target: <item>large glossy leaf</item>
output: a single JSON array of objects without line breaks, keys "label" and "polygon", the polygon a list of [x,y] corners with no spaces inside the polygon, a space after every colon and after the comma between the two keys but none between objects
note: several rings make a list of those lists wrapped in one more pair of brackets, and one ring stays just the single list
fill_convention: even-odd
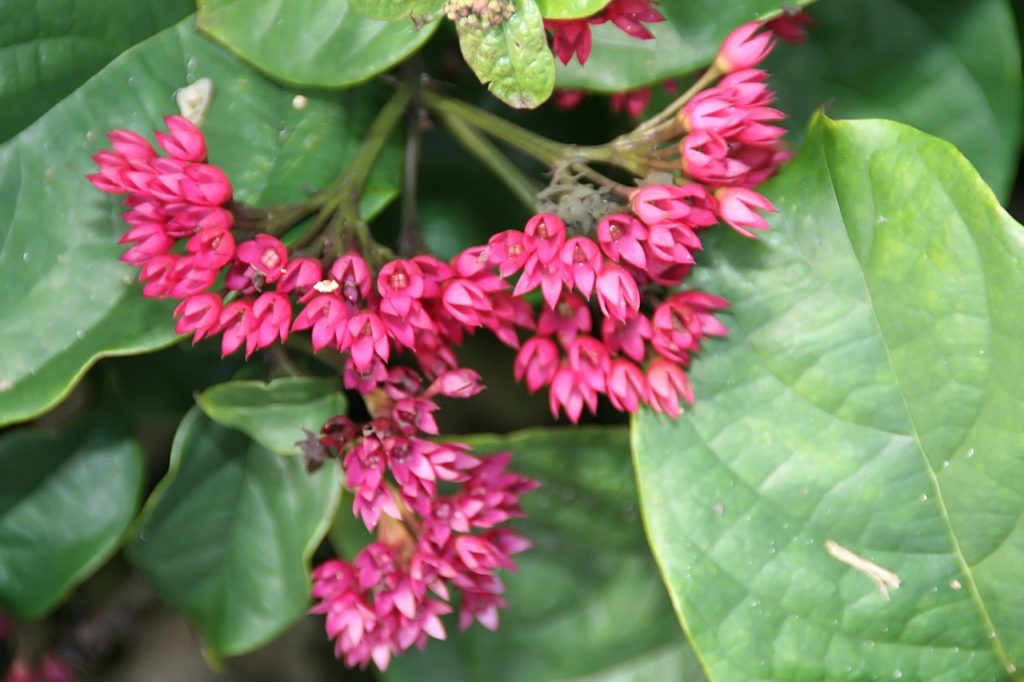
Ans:
[{"label": "large glossy leaf", "polygon": [[0,142],[7,140],[76,88],[124,50],[178,21],[193,11],[195,5],[188,0],[168,0],[160,2],[141,2],[133,0],[8,0],[0,4],[0,74],[0,108],[5,114],[0,120]]},{"label": "large glossy leaf", "polygon": [[779,0],[731,0],[725,3],[718,0],[682,0],[659,3],[658,8],[667,21],[647,25],[655,36],[653,40],[639,40],[628,35],[610,23],[592,26],[593,45],[589,60],[582,67],[574,60],[567,66],[557,65],[557,86],[564,88],[582,88],[602,92],[616,92],[656,83],[702,68],[712,61],[723,39],[740,24],[776,13],[783,7],[807,4],[810,0],[787,2]]},{"label": "large glossy leaf", "polygon": [[279,80],[300,85],[322,87],[346,87],[363,82],[401,62],[428,40],[437,26],[437,21],[419,29],[410,21],[389,22],[369,18],[349,6],[348,0],[199,0],[198,24],[201,29],[226,45],[238,55]]},{"label": "large glossy leaf", "polygon": [[501,614],[501,627],[494,633],[475,627],[463,633],[450,632],[447,642],[431,641],[424,654],[409,653],[393,661],[385,678],[393,682],[420,680],[515,682],[526,680],[699,680],[699,669],[678,630],[645,543],[639,517],[625,429],[583,428],[577,429],[524,431],[507,437],[484,436],[468,439],[479,452],[514,451],[512,469],[540,480],[543,486],[522,499],[527,518],[518,525],[535,546],[517,557],[519,572],[505,574],[509,607]]},{"label": "large glossy leaf", "polygon": [[117,549],[138,508],[143,484],[143,462],[139,446],[122,428],[118,414],[106,412],[59,432],[36,430],[11,431],[0,439],[0,610],[28,620],[39,617],[62,600],[70,590],[91,573]]},{"label": "large glossy leaf", "polygon": [[779,45],[766,66],[779,93],[779,105],[790,117],[793,129],[801,132],[814,110],[824,104],[831,116],[846,118],[881,117],[902,121],[953,142],[979,170],[986,181],[1004,198],[1008,193],[1017,170],[1021,125],[1022,87],[1018,36],[1007,0],[975,0],[971,2],[936,3],[931,0],[828,0],[810,8],[816,21],[804,46]]},{"label": "large glossy leaf", "polygon": [[684,625],[714,680],[847,680],[860,679],[997,680],[1024,663],[1024,583],[1020,580],[1024,543],[1024,476],[1024,395],[1023,228],[1006,215],[973,169],[951,145],[902,125],[883,121],[834,122],[818,117],[801,154],[767,191],[780,210],[770,233],[756,243],[728,235],[706,247],[712,262],[696,270],[696,285],[731,299],[730,339],[710,345],[692,371],[699,402],[677,422],[644,413],[635,423],[634,452],[649,538]]},{"label": "large glossy leaf", "polygon": [[440,13],[445,4],[445,0],[350,0],[350,6],[358,12],[368,17],[391,21],[406,18],[410,18],[416,21],[422,21]]},{"label": "large glossy leaf", "polygon": [[[372,90],[335,94],[309,93],[309,106],[298,112],[291,105],[293,94],[263,78],[194,32],[189,19],[128,51],[26,130],[0,148],[0,256],[0,425],[31,418],[58,402],[87,368],[100,357],[145,352],[174,341],[171,303],[142,301],[137,286],[130,285],[135,271],[117,261],[121,248],[115,242],[124,228],[117,199],[94,190],[83,178],[95,169],[89,156],[105,144],[104,131],[123,126],[145,133],[162,125],[161,115],[174,112],[172,92],[195,77],[210,77],[214,83],[213,103],[204,126],[212,162],[226,169],[240,200],[263,205],[302,199],[306,188],[323,186],[341,171],[354,153],[380,102]],[[400,150],[396,143],[389,146],[370,180],[363,202],[364,213],[374,214],[396,193]]]},{"label": "large glossy leaf", "polygon": [[339,381],[330,379],[298,378],[281,378],[268,383],[257,381],[233,381],[214,386],[197,396],[196,400],[201,409],[211,418],[223,425],[242,431],[271,451],[285,455],[299,455],[301,451],[296,443],[303,440],[307,432],[317,434],[326,420],[333,416],[345,413],[345,400]]},{"label": "large glossy leaf", "polygon": [[462,22],[457,23],[460,46],[464,58],[482,83],[486,84],[493,94],[511,106],[518,108],[534,108],[545,102],[552,92],[555,78],[554,59],[547,42],[547,35],[543,26],[543,18],[535,0],[513,0],[516,12],[508,19],[495,26],[482,27]]},{"label": "large glossy leaf", "polygon": [[183,420],[173,446],[170,471],[147,503],[136,535],[127,547],[128,559],[145,574],[165,601],[185,612],[209,648],[219,655],[240,654],[264,644],[302,616],[309,604],[309,558],[325,533],[336,504],[341,483],[336,468],[328,466],[311,475],[306,473],[301,459],[279,457],[249,440],[246,436],[211,422],[196,409]]},{"label": "large glossy leaf", "polygon": [[596,14],[609,4],[610,0],[538,0],[538,5],[544,18],[549,19],[570,19],[588,17]]}]

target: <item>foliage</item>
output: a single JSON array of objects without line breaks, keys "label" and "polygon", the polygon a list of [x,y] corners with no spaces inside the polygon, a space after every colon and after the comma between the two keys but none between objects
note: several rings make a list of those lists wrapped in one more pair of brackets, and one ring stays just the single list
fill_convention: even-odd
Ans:
[{"label": "foliage", "polygon": [[[278,643],[285,632],[317,642],[287,649],[329,660],[322,625],[343,661],[387,680],[703,680],[1018,679],[1024,666],[1024,590],[1018,575],[1024,554],[1023,227],[1004,208],[1020,207],[1021,3],[1004,0],[732,0],[167,0],[0,0],[0,330],[0,663],[28,679],[50,664],[102,679],[117,668],[116,652],[138,628],[109,625],[134,590],[191,624],[212,667]],[[179,214],[227,224],[175,234]],[[770,89],[748,71],[721,78],[738,59],[770,73]],[[569,429],[537,415],[550,411],[592,423]],[[210,86],[199,116],[179,103]],[[778,20],[749,39],[740,24]],[[765,60],[756,40],[782,36]],[[159,162],[131,132],[159,144]],[[317,627],[293,627],[312,609]],[[129,195],[127,207],[96,189]],[[775,133],[784,124],[793,160]]]}]

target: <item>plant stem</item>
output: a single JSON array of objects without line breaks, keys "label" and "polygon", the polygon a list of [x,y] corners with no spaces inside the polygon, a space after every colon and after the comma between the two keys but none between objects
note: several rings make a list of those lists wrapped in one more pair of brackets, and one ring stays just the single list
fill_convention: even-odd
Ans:
[{"label": "plant stem", "polygon": [[420,159],[422,150],[422,136],[420,116],[423,110],[418,107],[410,110],[407,121],[406,140],[402,184],[403,182],[400,228],[397,247],[400,255],[405,258],[424,251],[424,245],[420,230],[420,222],[418,208],[418,180]]},{"label": "plant stem", "polygon": [[659,129],[667,122],[672,121],[676,113],[681,109],[697,94],[721,76],[721,72],[716,65],[712,64],[698,79],[695,83],[660,112],[636,128],[629,136],[643,136],[655,129]]},{"label": "plant stem", "polygon": [[545,164],[551,166],[577,155],[574,146],[559,143],[537,134],[483,109],[458,100],[445,97],[433,92],[422,91],[423,102],[429,107],[440,114],[458,118],[463,122],[481,130],[526,153]]},{"label": "plant stem", "polygon": [[444,112],[439,112],[444,124],[461,145],[489,168],[529,210],[536,210],[536,197],[540,187],[527,176],[505,155],[492,143],[475,129],[459,118]]},{"label": "plant stem", "polygon": [[644,159],[629,145],[616,145],[615,142],[596,146],[581,146],[556,142],[526,129],[488,111],[461,101],[442,96],[435,92],[423,91],[422,96],[425,104],[446,119],[457,118],[463,123],[487,134],[523,152],[551,168],[559,165],[583,162],[593,162],[615,165],[637,175],[643,175]]},{"label": "plant stem", "polygon": [[571,166],[571,169],[576,172],[601,186],[605,187],[627,199],[636,188],[621,184],[594,170],[582,163],[576,163]]},{"label": "plant stem", "polygon": [[306,375],[295,363],[290,356],[284,346],[280,345],[273,345],[268,350],[272,363],[283,372],[285,376],[292,377],[302,377]]},{"label": "plant stem", "polygon": [[367,256],[377,247],[360,215],[359,206],[360,195],[374,163],[390,137],[393,130],[408,106],[411,97],[409,89],[403,87],[396,90],[371,125],[362,144],[346,169],[332,184],[312,197],[308,203],[319,209],[316,220],[298,242],[299,247],[311,244],[326,231],[332,233],[324,238],[325,246],[343,247],[352,241],[353,236]]}]

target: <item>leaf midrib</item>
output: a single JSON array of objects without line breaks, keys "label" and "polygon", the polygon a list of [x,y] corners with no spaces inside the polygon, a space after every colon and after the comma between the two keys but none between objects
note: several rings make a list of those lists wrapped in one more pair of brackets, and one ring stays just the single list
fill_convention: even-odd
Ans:
[{"label": "leaf midrib", "polygon": [[[933,493],[931,499],[938,511],[940,519],[949,539],[953,556],[965,579],[971,600],[981,619],[981,623],[990,637],[992,651],[1004,670],[1012,670],[1013,666],[979,591],[972,570],[963,553],[951,522],[938,478],[927,456],[914,415],[907,400],[901,378],[875,307],[874,293],[858,257],[848,229],[843,229],[852,255],[857,264],[856,271],[860,274],[867,296],[868,307],[897,389],[911,431],[910,435],[914,442]],[[828,150],[828,140],[823,137],[821,144],[821,151],[830,189],[838,212],[845,228],[848,224],[844,213],[837,186],[833,178],[831,162]],[[837,122],[828,122],[819,117],[818,125],[833,127],[842,126]]]}]

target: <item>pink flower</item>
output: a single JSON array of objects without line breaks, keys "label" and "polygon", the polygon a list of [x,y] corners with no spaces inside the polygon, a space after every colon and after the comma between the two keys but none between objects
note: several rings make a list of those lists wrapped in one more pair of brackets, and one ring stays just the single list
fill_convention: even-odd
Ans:
[{"label": "pink flower", "polygon": [[804,10],[785,11],[773,20],[767,22],[766,26],[775,36],[784,41],[793,44],[799,44],[805,42],[807,38],[807,29],[815,24],[814,19]]},{"label": "pink flower", "polygon": [[255,322],[252,310],[252,298],[241,298],[224,305],[221,310],[217,331],[222,333],[221,346],[223,356],[227,356],[239,348],[253,331]]},{"label": "pink flower", "polygon": [[652,333],[651,323],[643,314],[639,314],[634,317],[626,320],[617,320],[613,318],[604,318],[602,325],[602,338],[607,348],[613,353],[621,353],[639,363],[643,362],[646,352],[645,341],[650,340]]},{"label": "pink flower", "polygon": [[415,506],[415,497],[434,497],[436,493],[436,481],[438,477],[428,455],[438,446],[424,440],[402,436],[385,441],[384,448],[387,455],[389,469],[397,482],[405,502],[408,506]]},{"label": "pink flower", "polygon": [[727,36],[719,50],[714,63],[717,68],[724,73],[728,73],[741,69],[749,68],[757,65],[769,54],[774,45],[774,41],[770,32],[758,32],[762,27],[761,22],[750,22],[740,26]]},{"label": "pink flower", "polygon": [[331,294],[319,294],[310,299],[304,308],[295,319],[292,328],[295,332],[312,328],[311,340],[314,350],[318,351],[329,345],[339,346],[345,332],[348,315],[344,303],[338,296]]},{"label": "pink flower", "polygon": [[424,284],[422,272],[415,262],[402,260],[394,260],[385,264],[379,271],[377,279],[377,289],[382,298],[387,299],[394,313],[399,316],[403,317],[409,312],[413,299],[420,299],[424,294]]},{"label": "pink flower", "polygon": [[673,418],[678,418],[680,411],[679,398],[685,399],[688,403],[693,404],[694,400],[693,390],[689,380],[684,371],[676,364],[669,360],[660,358],[650,363],[647,369],[647,382],[649,389],[649,403],[655,411],[667,414]]},{"label": "pink flower", "polygon": [[548,213],[534,215],[527,223],[524,229],[524,239],[526,248],[531,252],[531,259],[535,257],[540,263],[547,264],[553,262],[558,258],[566,237],[566,230],[564,222],[556,215]]},{"label": "pink flower", "polygon": [[604,315],[619,320],[625,320],[634,316],[639,311],[640,303],[640,294],[635,280],[622,268],[616,265],[607,265],[598,276],[596,284],[598,303]]},{"label": "pink flower", "polygon": [[453,398],[468,398],[481,392],[485,388],[482,384],[480,375],[476,372],[469,369],[460,368],[447,371],[440,375],[428,388],[425,395],[430,396],[438,394]]},{"label": "pink flower", "polygon": [[372,530],[378,523],[381,513],[385,513],[393,518],[400,518],[401,515],[390,490],[385,486],[384,475],[387,464],[386,455],[381,442],[375,438],[364,438],[345,455],[343,462],[347,487],[354,492],[353,512],[361,517],[367,528]]},{"label": "pink flower", "polygon": [[699,238],[693,230],[681,222],[666,222],[651,226],[649,230],[649,237],[646,245],[648,252],[653,258],[673,263],[691,264],[695,261],[691,251],[702,249],[702,245]]},{"label": "pink flower", "polygon": [[611,356],[606,346],[598,339],[588,336],[579,336],[568,347],[568,357],[569,365],[577,374],[578,379],[582,381],[596,393],[603,393],[606,389],[606,376],[610,369],[611,363]]},{"label": "pink flower", "polygon": [[590,19],[590,23],[598,24],[610,21],[623,31],[632,37],[644,40],[653,39],[654,35],[641,22],[656,23],[664,21],[664,16],[653,7],[651,0],[612,0],[599,15]]},{"label": "pink flower", "polygon": [[561,295],[564,282],[561,261],[546,262],[540,261],[538,254],[530,255],[530,257],[513,291],[513,296],[520,297],[540,286],[545,301],[549,307],[553,308]]},{"label": "pink flower", "polygon": [[154,256],[145,261],[140,270],[139,281],[144,282],[143,291],[143,296],[150,298],[157,298],[166,296],[177,282],[173,275],[179,257],[171,254],[164,254]]},{"label": "pink flower", "polygon": [[420,269],[423,274],[424,282],[424,298],[436,298],[440,292],[440,284],[444,281],[454,276],[452,268],[446,263],[432,256],[423,254],[415,256],[411,259]]},{"label": "pink flower", "polygon": [[525,382],[528,390],[532,393],[549,384],[557,370],[560,356],[557,346],[549,338],[538,336],[527,340],[517,354],[513,369],[515,379],[519,382]]},{"label": "pink flower", "polygon": [[698,131],[685,135],[680,144],[684,172],[693,179],[712,185],[722,185],[737,184],[738,180],[751,168],[730,155],[729,142],[716,132]]},{"label": "pink flower", "polygon": [[175,331],[179,334],[194,333],[193,344],[199,341],[212,331],[218,325],[221,306],[221,298],[215,294],[198,294],[184,299],[177,307],[174,312],[174,317],[178,319]]},{"label": "pink flower", "polygon": [[477,327],[482,325],[481,313],[490,312],[493,308],[490,299],[475,283],[467,279],[454,279],[444,284],[442,298],[444,309],[454,318],[467,327]]},{"label": "pink flower", "polygon": [[214,166],[205,164],[187,164],[184,169],[185,178],[180,180],[180,196],[191,203],[212,206],[217,206],[225,203],[231,199],[232,193],[232,187],[225,173],[220,169]]},{"label": "pink flower", "polygon": [[237,246],[236,255],[237,260],[250,266],[261,275],[268,282],[274,282],[279,279],[287,264],[288,253],[287,249],[279,239],[270,235],[262,234],[257,234],[253,240],[243,242]]},{"label": "pink flower", "polygon": [[112,143],[115,151],[127,160],[148,160],[156,158],[157,154],[148,141],[140,135],[130,130],[114,130],[106,134]]},{"label": "pink flower", "polygon": [[584,379],[579,373],[567,364],[563,364],[555,373],[551,381],[549,392],[549,406],[553,417],[557,418],[560,410],[564,410],[567,417],[572,423],[577,423],[585,403],[591,413],[596,413],[597,405],[597,392]]},{"label": "pink flower", "polygon": [[277,290],[282,293],[288,293],[295,292],[304,293],[308,291],[323,278],[323,271],[319,260],[311,258],[299,258],[290,260],[285,267],[280,279],[277,284]]},{"label": "pink flower", "polygon": [[612,214],[602,219],[598,224],[596,230],[597,238],[602,250],[608,258],[616,262],[623,261],[641,269],[646,268],[646,256],[641,243],[648,238],[647,230],[641,222],[634,217],[627,214]]},{"label": "pink flower", "polygon": [[177,259],[171,277],[175,282],[166,295],[175,298],[184,298],[199,293],[208,289],[215,283],[218,273],[215,269],[201,267],[195,261],[195,257],[187,255]]},{"label": "pink flower", "polygon": [[375,355],[386,365],[390,352],[390,347],[387,337],[386,327],[378,315],[368,312],[361,312],[348,320],[346,327],[346,333],[343,343],[350,352],[356,367],[361,370],[368,369]]},{"label": "pink flower", "polygon": [[749,169],[735,178],[728,184],[747,187],[754,187],[760,184],[778,172],[779,168],[793,157],[793,152],[787,149],[781,142],[766,147],[746,146],[739,146],[734,151],[734,157]]},{"label": "pink flower", "polygon": [[162,224],[156,223],[144,223],[135,226],[128,230],[118,241],[122,244],[134,244],[121,257],[122,261],[137,266],[142,265],[157,255],[165,254],[175,245],[175,240],[168,236]]},{"label": "pink flower", "polygon": [[714,311],[726,308],[729,304],[725,299],[699,291],[686,291],[675,294],[657,308],[652,319],[653,325],[652,345],[660,354],[683,366],[689,362],[689,353],[698,351],[702,341],[709,337],[723,337],[728,335],[727,328],[714,316]]},{"label": "pink flower", "polygon": [[[768,73],[760,69],[750,68],[735,71],[724,76],[715,87],[705,91],[718,93],[727,92],[730,100],[738,106],[747,107],[762,107],[771,105],[774,100],[774,94],[767,85]],[[697,96],[702,97],[704,92]]]},{"label": "pink flower", "polygon": [[366,395],[374,391],[380,384],[386,380],[388,373],[386,365],[378,357],[374,356],[368,366],[357,367],[350,356],[345,363],[343,381],[345,388]]},{"label": "pink flower", "polygon": [[692,268],[693,264],[689,263],[681,263],[662,259],[652,255],[648,258],[648,267],[646,272],[644,273],[650,281],[665,287],[672,287],[682,282],[689,274]]},{"label": "pink flower", "polygon": [[592,41],[590,29],[586,19],[574,19],[570,20],[544,20],[544,27],[552,33],[552,51],[566,66],[575,54],[581,65],[585,64],[591,52]]},{"label": "pink flower", "polygon": [[633,212],[647,225],[654,225],[665,222],[682,222],[692,228],[708,227],[718,221],[714,211],[714,201],[703,186],[691,183],[682,186],[670,185],[648,185],[633,192],[630,198]]},{"label": "pink flower", "polygon": [[454,257],[451,262],[452,275],[468,279],[482,276],[490,265],[490,245],[481,245],[465,249]]},{"label": "pink flower", "polygon": [[566,241],[560,252],[563,281],[568,288],[574,286],[585,298],[589,299],[593,290],[597,275],[602,267],[602,259],[600,249],[593,241],[585,237],[574,237]]},{"label": "pink flower", "polygon": [[516,230],[507,230],[493,235],[488,242],[489,264],[499,267],[499,272],[502,277],[508,277],[521,269],[532,252],[526,245],[526,238],[524,233]]},{"label": "pink flower", "polygon": [[749,238],[756,238],[750,230],[769,230],[769,224],[756,210],[775,212],[776,209],[773,204],[760,194],[753,190],[745,187],[728,187],[717,190],[715,194],[718,204],[718,211],[722,220],[742,235]]},{"label": "pink flower", "polygon": [[654,93],[650,87],[642,87],[637,89],[614,93],[611,97],[610,104],[611,110],[616,113],[624,112],[633,119],[640,118],[651,101]]},{"label": "pink flower", "polygon": [[195,234],[186,244],[187,250],[194,255],[197,266],[214,269],[220,269],[231,261],[235,253],[235,240],[230,231],[221,229],[208,229]]},{"label": "pink flower", "polygon": [[437,435],[439,431],[438,425],[432,414],[440,408],[433,400],[411,396],[396,401],[392,410],[392,418],[396,426],[405,434],[413,436],[417,431],[431,435]]},{"label": "pink flower", "polygon": [[288,335],[292,320],[292,312],[291,305],[287,297],[277,292],[264,292],[252,304],[253,328],[246,341],[246,354],[248,358],[255,350],[268,347],[276,340],[285,341]]},{"label": "pink flower", "polygon": [[538,322],[538,332],[544,336],[556,335],[563,345],[569,344],[579,333],[589,333],[592,328],[592,318],[590,310],[586,303],[578,296],[571,294],[563,294],[555,308],[545,308],[541,311]]},{"label": "pink flower", "polygon": [[218,206],[198,206],[189,204],[163,205],[163,209],[170,218],[167,224],[168,233],[176,237],[187,237],[204,230],[216,230],[227,231],[231,229],[234,221],[232,213],[226,209]]},{"label": "pink flower", "polygon": [[648,390],[647,383],[642,370],[634,363],[622,358],[616,358],[611,364],[607,378],[607,395],[613,406],[620,411],[630,413],[636,413],[641,403],[646,403],[648,399]]},{"label": "pink flower", "polygon": [[369,297],[371,287],[370,271],[364,259],[357,253],[349,252],[336,259],[332,265],[330,271],[331,278],[340,285],[340,294],[343,299],[354,304]]},{"label": "pink flower", "polygon": [[497,630],[499,623],[498,610],[507,606],[507,602],[499,592],[464,590],[459,613],[459,629],[465,632],[475,619],[485,628],[491,631]]},{"label": "pink flower", "polygon": [[156,131],[155,136],[161,147],[172,157],[183,161],[202,162],[206,159],[206,153],[205,139],[201,131],[189,120],[181,116],[165,116],[164,120],[170,135]]},{"label": "pink flower", "polygon": [[572,110],[578,107],[586,97],[586,93],[582,90],[567,88],[556,88],[552,97],[555,107],[562,111]]}]

